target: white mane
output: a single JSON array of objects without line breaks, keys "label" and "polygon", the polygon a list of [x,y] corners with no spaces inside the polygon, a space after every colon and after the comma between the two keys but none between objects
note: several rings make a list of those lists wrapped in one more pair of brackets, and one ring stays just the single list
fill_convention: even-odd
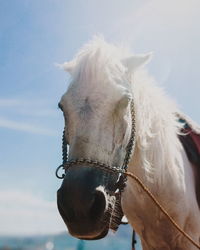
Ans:
[{"label": "white mane", "polygon": [[[73,79],[80,79],[86,82],[102,84],[102,87],[106,87],[105,83],[109,84],[110,81],[121,82],[126,86],[127,82],[131,83],[132,88],[132,93],[134,98],[136,113],[136,138],[137,142],[136,149],[139,155],[141,166],[145,169],[147,176],[153,179],[154,174],[160,174],[160,179],[161,183],[164,177],[162,175],[162,169],[166,167],[170,169],[176,163],[177,166],[181,166],[182,159],[179,152],[180,144],[177,135],[180,131],[181,126],[176,117],[177,107],[164,93],[159,87],[157,87],[154,81],[144,70],[132,68],[131,71],[122,63],[123,59],[130,55],[127,49],[121,48],[108,44],[101,38],[96,37],[91,42],[84,46],[72,61],[63,64],[63,68],[71,74]],[[177,169],[177,176],[179,175],[181,170]],[[109,97],[112,98],[112,92]],[[174,169],[171,173],[174,174]]]},{"label": "white mane", "polygon": [[[144,72],[138,71],[133,75],[132,87],[135,103],[136,114],[137,146],[140,154],[141,166],[145,169],[147,176],[153,179],[153,175],[160,175],[159,179],[162,184],[164,177],[165,179],[163,168],[168,168],[171,175],[177,174],[177,178],[183,170],[180,168],[182,165],[182,158],[180,152],[181,145],[177,136],[180,132],[183,125],[179,122],[176,114],[179,112],[174,102],[167,97],[162,89],[156,86],[155,81]],[[172,166],[177,166],[177,169],[172,169]]]},{"label": "white mane", "polygon": [[99,37],[95,37],[92,41],[85,45],[78,53],[72,61],[64,63],[62,67],[72,75],[73,79],[79,78],[83,79],[87,82],[92,82],[91,79],[102,81],[100,82],[106,81],[111,78],[121,78],[124,74],[126,69],[120,60],[125,57],[124,56],[128,55],[128,51],[124,48],[117,48],[116,46],[106,43],[103,39]]}]

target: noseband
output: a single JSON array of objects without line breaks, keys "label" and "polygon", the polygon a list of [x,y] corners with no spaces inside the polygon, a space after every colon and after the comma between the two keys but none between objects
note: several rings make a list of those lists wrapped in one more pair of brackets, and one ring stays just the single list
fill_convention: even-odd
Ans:
[{"label": "noseband", "polygon": [[[62,159],[63,161],[61,165],[57,168],[55,173],[57,178],[62,179],[64,179],[65,175],[67,171],[70,167],[79,165],[88,166],[94,167],[111,173],[116,173],[121,174],[120,178],[118,182],[119,186],[118,188],[122,190],[125,185],[126,179],[127,179],[124,173],[126,172],[135,146],[135,114],[134,103],[133,99],[130,99],[131,117],[132,122],[131,123],[131,135],[128,143],[126,149],[126,154],[122,166],[110,166],[104,163],[97,161],[89,159],[84,158],[68,160],[68,152],[69,146],[66,141],[65,136],[65,130],[64,128],[62,139]],[[66,172],[60,176],[58,173],[61,168]]]}]

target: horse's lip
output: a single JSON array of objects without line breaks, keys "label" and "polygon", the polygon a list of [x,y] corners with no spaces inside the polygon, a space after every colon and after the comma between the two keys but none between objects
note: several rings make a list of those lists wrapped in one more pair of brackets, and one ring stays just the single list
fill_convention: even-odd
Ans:
[{"label": "horse's lip", "polygon": [[108,233],[109,229],[110,228],[106,228],[106,229],[102,231],[99,235],[95,236],[78,236],[77,238],[81,239],[82,240],[96,240],[104,238]]},{"label": "horse's lip", "polygon": [[[95,225],[98,226],[98,229],[95,230],[95,228],[90,230],[86,232],[81,231],[79,230],[75,230],[78,228],[74,228],[73,223],[68,223],[67,226],[70,234],[74,237],[84,240],[97,240],[103,238],[107,235],[109,230],[109,226],[110,222],[108,220],[108,222],[103,225],[105,226],[102,226],[101,222],[99,225]],[[99,227],[100,225],[100,229]]]}]

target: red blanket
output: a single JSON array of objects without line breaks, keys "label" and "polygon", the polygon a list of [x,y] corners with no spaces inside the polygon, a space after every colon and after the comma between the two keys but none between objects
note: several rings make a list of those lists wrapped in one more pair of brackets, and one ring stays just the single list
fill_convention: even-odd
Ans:
[{"label": "red blanket", "polygon": [[200,154],[200,135],[195,133],[192,131],[191,131],[189,135],[193,141],[196,147],[199,154]]},{"label": "red blanket", "polygon": [[195,133],[187,124],[186,126],[183,130],[184,135],[179,136],[180,140],[182,143],[184,147],[186,152],[189,159],[193,164],[198,165],[200,166],[200,134]]}]

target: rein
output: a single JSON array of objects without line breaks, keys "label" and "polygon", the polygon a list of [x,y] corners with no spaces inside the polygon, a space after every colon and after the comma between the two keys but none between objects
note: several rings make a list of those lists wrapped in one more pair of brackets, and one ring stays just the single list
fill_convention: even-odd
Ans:
[{"label": "rein", "polygon": [[[64,179],[67,170],[71,167],[74,166],[85,164],[111,173],[117,173],[121,175],[117,184],[119,188],[120,193],[122,192],[125,186],[125,182],[127,181],[127,177],[129,177],[135,181],[151,199],[157,207],[168,219],[176,229],[196,247],[200,250],[200,245],[193,240],[191,236],[184,231],[170,215],[164,207],[160,203],[148,188],[143,183],[136,175],[130,172],[127,172],[128,165],[135,147],[135,115],[134,102],[131,98],[131,117],[132,123],[131,134],[130,139],[126,148],[126,153],[122,167],[110,166],[104,163],[97,161],[89,159],[84,159],[86,158],[68,160],[68,148],[69,146],[66,141],[65,136],[65,130],[64,128],[62,139],[62,159],[63,161],[61,165],[57,168],[55,173],[57,178]],[[61,168],[65,171],[65,173],[60,176],[58,173]]]}]

